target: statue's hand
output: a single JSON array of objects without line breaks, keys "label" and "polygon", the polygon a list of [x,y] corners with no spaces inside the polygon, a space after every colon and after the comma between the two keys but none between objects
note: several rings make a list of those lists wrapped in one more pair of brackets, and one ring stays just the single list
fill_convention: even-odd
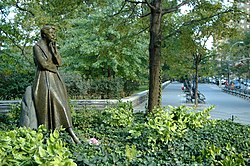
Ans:
[{"label": "statue's hand", "polygon": [[58,52],[57,46],[55,41],[54,44],[54,49],[57,56]]},{"label": "statue's hand", "polygon": [[55,58],[56,62],[55,63],[59,66],[61,66],[61,62],[62,64],[61,59],[61,58],[59,54],[56,46],[56,42],[51,42],[50,45],[51,49],[53,53],[53,55]]},{"label": "statue's hand", "polygon": [[50,46],[53,53],[56,55],[58,52],[56,45],[56,42],[51,42]]}]

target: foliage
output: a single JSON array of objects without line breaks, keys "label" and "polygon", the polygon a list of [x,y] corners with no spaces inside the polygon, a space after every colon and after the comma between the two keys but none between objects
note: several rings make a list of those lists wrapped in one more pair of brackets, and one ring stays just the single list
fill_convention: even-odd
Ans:
[{"label": "foliage", "polygon": [[119,79],[112,79],[102,78],[104,79],[99,79],[93,80],[90,82],[90,86],[91,85],[88,92],[89,94],[95,96],[94,98],[108,99],[113,98],[121,98],[122,94],[123,86],[123,80]]},{"label": "foliage", "polygon": [[[81,140],[82,144],[74,144],[69,138],[68,134],[61,130],[58,139],[67,142],[66,146],[72,154],[68,156],[79,166],[84,165],[202,165],[206,166],[213,165],[246,165],[249,161],[250,140],[250,125],[242,125],[231,121],[213,120],[208,120],[210,109],[199,112],[193,112],[189,109],[184,107],[170,108],[157,109],[155,115],[150,114],[152,121],[144,112],[132,113],[133,118],[132,125],[124,125],[131,123],[114,119],[104,111],[98,110],[80,110],[74,114],[73,121],[77,135]],[[20,139],[26,138],[25,136],[32,135],[31,139],[22,142],[27,148],[27,152],[30,152],[40,145],[39,141],[29,146],[33,141],[38,140],[38,135],[43,135],[42,149],[47,149],[50,137],[48,133],[44,131],[32,131],[28,129],[21,128],[12,130],[11,132],[19,131],[16,135],[23,135]],[[159,132],[164,131],[169,132],[166,124],[169,120],[172,126],[176,125],[175,130],[171,131],[170,138],[167,143],[160,138],[167,138]],[[116,110],[126,109],[127,110],[131,109],[130,105],[120,103]],[[153,137],[157,140],[157,144],[147,142],[147,136]],[[131,131],[139,131],[138,126],[141,126],[141,136],[129,133]],[[98,140],[99,144],[90,144],[89,141],[93,137]],[[1,131],[1,137],[10,131]],[[7,144],[15,150],[14,146],[17,143]],[[62,152],[65,146],[59,146]],[[40,156],[39,149],[35,153]],[[27,162],[32,161],[27,156]],[[110,123],[107,123],[103,120],[109,120]],[[115,114],[119,111],[111,111]],[[120,120],[124,120],[122,115]],[[161,125],[163,130],[159,130]],[[8,146],[3,143],[3,147]],[[6,153],[0,153],[1,156]],[[168,121],[163,120],[168,118]],[[33,164],[36,161],[32,160]],[[43,150],[40,152],[43,154]]]},{"label": "foliage", "polygon": [[135,157],[136,159],[137,153],[136,146],[134,145],[133,144],[131,148],[130,149],[129,145],[126,145],[125,153],[128,160],[130,163]]},{"label": "foliage", "polygon": [[28,128],[24,128],[20,127],[10,131],[0,131],[0,140],[1,144],[0,153],[0,159],[1,165],[60,165],[67,165],[72,166],[76,165],[73,160],[69,158],[71,155],[69,151],[65,146],[65,143],[63,142],[58,130],[56,130],[50,134],[46,131],[44,126],[40,126],[37,131],[32,130]]},{"label": "foliage", "polygon": [[230,164],[235,165],[244,165],[248,162],[249,154],[250,143],[249,139],[249,135],[250,127],[242,125],[229,121],[216,121],[213,127],[206,125],[203,129],[199,130],[195,130],[195,133],[188,133],[185,140],[189,141],[189,140],[193,141],[187,149],[191,150],[192,148],[193,154],[192,159],[197,161],[198,163],[202,163],[206,165],[226,165]]},{"label": "foliage", "polygon": [[135,91],[139,89],[140,84],[141,83],[135,80],[127,80],[129,79],[125,80],[124,85],[123,92],[124,90],[125,96],[129,96],[130,95]]},{"label": "foliage", "polygon": [[[83,1],[77,0],[73,2],[68,0],[62,2],[58,0],[51,1],[47,0],[42,1],[36,0],[31,0],[27,3],[21,1],[7,0],[0,3],[1,9],[1,22],[0,26],[1,36],[1,53],[8,54],[8,52],[14,53],[16,60],[21,60],[20,64],[28,64],[32,67],[32,51],[31,46],[39,37],[39,29],[45,24],[54,24],[58,29],[58,41],[59,49],[63,57],[66,70],[72,73],[77,72],[88,79],[99,79],[103,76],[108,79],[112,77],[137,82],[143,79],[147,79],[148,57],[148,47],[149,39],[148,35],[149,20],[150,8],[145,1],[134,3],[121,0],[113,1],[109,0],[101,1]],[[201,43],[212,34],[217,40],[232,34],[228,32],[235,32],[233,26],[229,26],[227,22],[232,19],[237,22],[242,17],[237,15],[239,12],[234,3],[232,6],[226,6],[220,1],[196,1],[188,2],[186,6],[190,6],[190,10],[184,14],[177,8],[178,1],[172,1],[170,2],[162,2],[162,9],[176,9],[162,17],[162,49],[163,47],[162,56],[166,60],[170,72],[166,74],[176,78],[183,73],[190,73],[190,64],[185,62],[193,61],[186,57],[190,57],[190,50],[196,50],[194,46],[189,47],[187,39],[193,38],[192,34],[199,34],[199,38],[196,43]],[[174,42],[180,38],[184,41],[181,45]],[[4,63],[10,62],[11,56],[6,57]],[[26,85],[26,81],[22,80],[24,86],[21,86],[23,92]],[[10,66],[16,66],[13,62],[6,66],[7,70]],[[74,86],[73,91],[77,89],[81,91],[80,87]],[[9,85],[9,82],[5,81],[3,85]],[[178,60],[179,63],[174,63]]]},{"label": "foliage", "polygon": [[77,73],[73,75],[68,73],[64,73],[62,76],[64,77],[69,96],[72,98],[89,99],[119,99],[130,95],[136,91],[140,85],[138,81],[132,80],[125,80],[118,78],[114,78],[110,79],[106,78],[96,79],[85,79]]},{"label": "foliage", "polygon": [[11,105],[11,109],[10,111],[6,113],[0,114],[0,131],[3,130],[10,130],[14,129],[19,125],[19,121],[21,110],[21,104]]},{"label": "foliage", "polygon": [[[39,39],[39,29],[45,24],[52,24],[56,26],[58,31],[58,40],[59,50],[64,60],[65,70],[71,75],[74,80],[81,82],[78,78],[74,78],[75,73],[79,73],[83,79],[100,80],[103,76],[105,80],[113,78],[128,80],[136,82],[142,78],[147,78],[147,57],[145,53],[147,50],[147,41],[145,40],[146,34],[132,28],[137,26],[137,22],[128,21],[125,17],[112,17],[113,9],[119,9],[123,1],[104,1],[98,2],[80,1],[78,0],[73,2],[68,0],[62,2],[57,0],[52,2],[46,0],[41,2],[37,0],[32,0],[26,3],[12,0],[8,0],[0,3],[2,14],[0,18],[2,21],[0,25],[1,37],[1,49],[0,56],[4,55],[3,61],[4,67],[1,71],[9,70],[12,66],[16,71],[16,75],[7,75],[3,72],[3,78],[17,78],[14,80],[2,79],[2,87],[11,86],[7,89],[16,89],[16,82],[22,85],[16,97],[20,96],[27,86],[27,81],[22,80],[29,69],[23,68],[25,74],[21,74],[20,70],[16,70],[17,67],[15,63],[10,61],[12,56],[5,56],[13,52],[15,60],[19,60],[22,65],[34,66],[32,56],[32,44]],[[70,96],[77,96],[80,92],[82,97],[86,94],[85,87],[80,86],[67,79]],[[14,95],[13,91],[2,91],[5,99],[14,97],[5,95]],[[131,90],[127,88],[124,93],[130,94]],[[112,96],[116,97],[115,94],[121,95],[114,90]],[[31,77],[31,71],[27,74]],[[102,86],[98,85],[100,91]],[[110,17],[113,19],[108,19]]]},{"label": "foliage", "polygon": [[[186,131],[179,134],[181,128],[171,132],[171,140],[170,138],[167,143],[159,139],[164,137],[155,131],[160,131],[158,126],[162,126],[163,131],[167,131],[166,126],[158,125],[161,123],[152,124],[151,130],[145,127],[151,123],[145,113],[134,113],[133,125],[128,126],[118,125],[112,126],[102,121],[103,118],[111,118],[110,115],[94,110],[85,112],[85,116],[81,116],[81,118],[90,119],[89,123],[85,129],[81,129],[84,138],[90,138],[93,136],[100,140],[100,145],[90,145],[85,140],[81,146],[71,145],[71,149],[74,154],[76,163],[79,165],[91,164],[102,165],[108,165],[112,164],[117,165],[121,164],[126,165],[159,165],[163,164],[180,165],[225,165],[229,164],[236,165],[246,165],[249,157],[249,133],[250,129],[249,126],[242,125],[229,121],[225,121],[215,120],[211,121],[207,119],[211,108],[197,113],[191,113],[189,109],[182,107],[178,108],[169,108],[164,111],[163,109],[158,109],[159,114],[154,116],[157,119],[161,119],[166,118],[167,112],[174,112],[171,114],[177,126],[183,125]],[[154,135],[151,132],[155,133],[154,138],[158,137],[158,142],[149,144],[145,137]],[[129,132],[138,130],[138,126],[141,126],[141,136],[136,135],[135,132],[131,135]],[[171,117],[168,117],[168,121],[166,122],[171,121]],[[89,122],[86,121],[83,123],[87,124]],[[161,120],[156,121],[160,122]]]},{"label": "foliage", "polygon": [[[142,77],[142,74],[146,73],[147,59],[145,52],[147,51],[147,43],[144,39],[146,34],[141,32],[139,36],[139,30],[136,29],[137,23],[126,17],[120,16],[111,16],[115,9],[119,10],[121,3],[121,1],[112,2],[108,0],[101,3],[93,3],[89,6],[87,6],[87,11],[80,9],[76,18],[67,20],[70,26],[65,32],[65,36],[69,39],[63,41],[62,50],[62,54],[66,55],[67,69],[77,71],[83,74],[88,79],[94,79],[102,77],[111,79],[111,77],[132,79],[133,80],[137,80]],[[80,8],[84,8],[83,4]]]},{"label": "foliage", "polygon": [[220,55],[226,59],[222,61],[225,65],[225,68],[224,73],[228,74],[229,72],[239,78],[248,78],[249,76],[249,59],[250,37],[250,31],[249,30],[243,31],[240,35],[233,38],[232,38],[226,42],[225,42],[220,45]]},{"label": "foliage", "polygon": [[4,100],[8,100],[12,99],[21,98],[25,91],[26,87],[30,85],[32,82],[34,78],[34,70],[28,62],[22,57],[20,59],[20,55],[18,53],[14,53],[14,51],[9,49],[7,50],[0,51],[0,59],[2,59],[2,61],[0,61],[0,78],[1,76],[0,83],[0,99]]},{"label": "foliage", "polygon": [[14,74],[2,76],[2,78],[0,81],[0,99],[5,100],[10,100],[20,98],[18,99],[22,98],[23,94],[25,93],[25,89],[29,86],[30,86],[34,78],[30,73],[25,74],[21,73],[12,73]]},{"label": "foliage", "polygon": [[[105,126],[116,127],[127,127],[132,125],[134,119],[133,112],[133,108],[131,103],[126,103],[120,102],[114,106],[112,106],[108,107],[103,110],[99,110],[98,114],[97,115],[95,110],[93,113],[93,110],[89,109],[79,111],[74,114],[73,119],[74,126],[82,130],[93,127],[93,124],[95,124],[94,126],[104,125],[105,123]],[[88,119],[87,121],[85,120],[84,121],[81,119]]]},{"label": "foliage", "polygon": [[14,125],[15,128],[15,124],[18,124],[19,122],[20,115],[21,111],[21,104],[15,104],[17,105],[13,105],[12,104],[11,109],[7,114],[6,122],[8,122],[10,124]]},{"label": "foliage", "polygon": [[[83,131],[90,132],[86,130],[88,130],[96,126],[97,126],[101,125],[103,116],[102,118],[101,110],[97,111],[98,110],[93,111],[92,109],[85,109],[83,110],[75,111],[72,115],[73,122],[73,126],[78,129]],[[89,137],[91,137],[90,135]]]},{"label": "foliage", "polygon": [[156,109],[151,113],[149,114],[147,122],[141,126],[141,124],[135,126],[135,129],[130,130],[130,132],[133,138],[139,137],[138,138],[138,139],[142,139],[150,145],[152,144],[154,145],[160,142],[164,144],[166,144],[170,141],[176,137],[182,137],[189,129],[193,129],[202,127],[207,123],[212,121],[207,120],[209,119],[209,113],[213,107],[208,108],[201,112],[188,112],[188,108],[183,106],[175,108],[176,107],[169,107],[169,108],[165,110],[161,108]]},{"label": "foliage", "polygon": [[62,78],[63,76],[67,89],[68,95],[72,98],[84,98],[87,94],[88,90],[90,87],[89,82],[84,80],[83,79],[81,75],[77,73],[62,73]]},{"label": "foliage", "polygon": [[107,125],[109,125],[113,127],[128,127],[132,125],[134,119],[133,114],[133,108],[131,103],[125,103],[120,102],[117,107],[112,108],[112,107],[105,109],[103,113],[103,118],[104,116],[103,122]]}]

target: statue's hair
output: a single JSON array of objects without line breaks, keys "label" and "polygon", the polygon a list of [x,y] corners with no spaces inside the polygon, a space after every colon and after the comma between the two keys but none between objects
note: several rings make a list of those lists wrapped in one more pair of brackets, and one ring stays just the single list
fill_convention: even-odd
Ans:
[{"label": "statue's hair", "polygon": [[41,29],[41,37],[44,38],[47,33],[48,35],[49,30],[51,29],[56,30],[56,28],[54,26],[50,25],[46,25],[42,27],[44,28]]}]

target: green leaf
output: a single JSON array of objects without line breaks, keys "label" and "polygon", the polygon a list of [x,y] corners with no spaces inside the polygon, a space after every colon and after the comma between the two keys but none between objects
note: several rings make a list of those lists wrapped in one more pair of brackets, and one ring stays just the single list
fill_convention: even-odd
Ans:
[{"label": "green leaf", "polygon": [[38,148],[38,153],[41,158],[45,157],[46,156],[46,152],[45,149],[43,149],[40,145]]}]

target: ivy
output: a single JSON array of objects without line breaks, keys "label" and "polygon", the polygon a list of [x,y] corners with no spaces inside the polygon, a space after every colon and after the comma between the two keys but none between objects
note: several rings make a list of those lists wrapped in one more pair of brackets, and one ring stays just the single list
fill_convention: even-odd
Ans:
[{"label": "ivy", "polygon": [[187,131],[202,127],[207,123],[212,123],[212,121],[208,119],[210,118],[209,112],[214,108],[212,107],[208,108],[201,112],[196,112],[190,111],[189,113],[189,108],[183,106],[177,107],[172,107],[170,106],[169,108],[165,108],[165,110],[161,108],[154,109],[154,111],[148,115],[148,120],[145,124],[141,125],[142,124],[136,125],[134,129],[130,130],[131,136],[132,137],[140,139],[144,139],[148,144],[153,146],[158,143],[160,142],[166,144],[170,141],[171,141],[175,138],[182,137]]},{"label": "ivy", "polygon": [[[249,125],[243,125],[231,121],[215,120],[210,120],[209,117],[210,108],[199,112],[192,112],[191,108],[183,107],[168,107],[155,109],[155,114],[146,114],[142,112],[132,113],[131,104],[121,103],[115,107],[109,108],[104,111],[90,109],[88,110],[79,110],[73,114],[73,123],[77,134],[81,140],[82,144],[74,144],[66,132],[58,130],[52,133],[47,132],[42,126],[36,131],[24,128],[14,128],[11,126],[16,120],[11,124],[6,124],[6,128],[1,127],[0,138],[0,159],[1,164],[8,162],[8,165],[17,165],[23,162],[24,165],[38,165],[44,163],[58,165],[62,164],[93,165],[202,165],[206,166],[213,165],[247,165],[249,162],[249,153],[250,145],[249,136],[250,130]],[[90,140],[97,140],[98,143],[90,143]],[[6,114],[14,119],[16,116]]]},{"label": "ivy", "polygon": [[36,131],[29,128],[22,127],[9,131],[0,131],[0,140],[1,144],[0,153],[0,161],[1,165],[5,166],[10,165],[47,165],[65,165],[74,166],[76,165],[71,158],[70,160],[71,155],[70,151],[65,147],[65,144],[60,136],[58,129],[49,134],[46,130],[44,126],[40,126]]}]

